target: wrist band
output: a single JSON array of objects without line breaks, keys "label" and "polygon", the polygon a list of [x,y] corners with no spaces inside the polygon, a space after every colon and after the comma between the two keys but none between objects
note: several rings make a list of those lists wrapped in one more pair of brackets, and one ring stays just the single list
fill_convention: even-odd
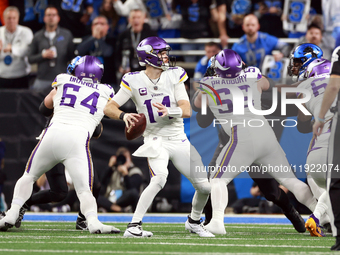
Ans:
[{"label": "wrist band", "polygon": [[317,120],[322,123],[326,122],[325,121],[325,119],[323,118],[317,117]]},{"label": "wrist band", "polygon": [[168,115],[168,116],[177,118],[181,118],[183,113],[182,109],[179,107],[167,107]]},{"label": "wrist band", "polygon": [[120,117],[119,115],[119,119],[123,120],[124,116],[126,113],[125,112],[121,112]]}]

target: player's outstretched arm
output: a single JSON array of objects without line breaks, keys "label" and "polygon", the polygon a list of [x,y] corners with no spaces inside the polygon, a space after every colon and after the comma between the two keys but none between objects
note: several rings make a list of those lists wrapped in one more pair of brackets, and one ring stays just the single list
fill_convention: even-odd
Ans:
[{"label": "player's outstretched arm", "polygon": [[140,116],[139,115],[135,113],[126,113],[122,111],[119,109],[120,105],[116,102],[113,100],[112,100],[108,102],[104,109],[104,114],[110,118],[113,119],[119,120],[119,119],[124,121],[127,128],[131,126],[130,125],[134,126],[135,125],[134,122],[138,122],[138,120],[136,117]]},{"label": "player's outstretched arm", "polygon": [[39,110],[44,116],[48,117],[52,115],[53,113],[53,108],[54,110],[53,103],[53,99],[57,91],[56,89],[57,88],[51,90],[51,91],[45,98],[42,102],[40,106],[39,105]]}]

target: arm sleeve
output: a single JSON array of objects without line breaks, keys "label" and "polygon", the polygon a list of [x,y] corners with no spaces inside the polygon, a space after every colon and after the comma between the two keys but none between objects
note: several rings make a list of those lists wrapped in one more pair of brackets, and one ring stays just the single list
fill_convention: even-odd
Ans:
[{"label": "arm sleeve", "polygon": [[127,91],[125,89],[121,88],[113,98],[114,101],[120,106],[124,105],[131,97]]},{"label": "arm sleeve", "polygon": [[181,82],[175,85],[175,98],[177,102],[180,100],[185,100],[189,101],[189,98],[185,88],[185,86],[183,82]]},{"label": "arm sleeve", "polygon": [[48,117],[52,115],[53,114],[53,110],[55,109],[50,109],[45,106],[44,100],[43,100],[39,107],[39,110],[44,116]]}]

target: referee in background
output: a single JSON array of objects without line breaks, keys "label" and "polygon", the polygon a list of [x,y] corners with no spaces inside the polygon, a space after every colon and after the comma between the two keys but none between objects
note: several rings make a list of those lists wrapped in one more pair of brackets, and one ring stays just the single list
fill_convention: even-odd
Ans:
[{"label": "referee in background", "polygon": [[[329,170],[328,168],[327,188],[329,191],[329,195],[333,213],[334,219],[332,226],[332,230],[333,234],[336,238],[336,243],[331,248],[331,250],[340,250],[340,204],[339,200],[340,194],[340,115],[340,75],[340,47],[338,47],[333,51],[332,58],[332,68],[329,82],[325,90],[321,107],[320,112],[313,127],[313,135],[318,136],[321,134],[325,121],[326,112],[330,109],[334,114],[332,121],[328,153],[328,165],[333,164]],[[332,104],[336,99],[336,106],[332,108]]]}]

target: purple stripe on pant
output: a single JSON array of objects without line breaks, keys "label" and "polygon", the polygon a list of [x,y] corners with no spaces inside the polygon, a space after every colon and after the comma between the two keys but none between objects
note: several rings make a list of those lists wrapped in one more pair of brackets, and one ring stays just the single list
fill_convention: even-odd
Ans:
[{"label": "purple stripe on pant", "polygon": [[50,124],[44,131],[44,132],[41,139],[40,140],[32,152],[30,157],[27,163],[25,171],[28,173],[30,172],[31,167],[33,159],[37,150],[38,150],[39,146],[41,143],[48,129],[52,124]]},{"label": "purple stripe on pant", "polygon": [[224,165],[226,168],[229,164],[231,158],[234,152],[237,145],[238,140],[237,137],[237,126],[234,126],[233,129],[232,137],[230,138],[232,142],[231,141],[230,148],[230,149],[228,148],[225,153],[223,157],[223,158],[227,157],[226,158],[223,163],[220,167],[220,169],[218,173],[215,178],[221,178],[224,173],[223,169]]}]

